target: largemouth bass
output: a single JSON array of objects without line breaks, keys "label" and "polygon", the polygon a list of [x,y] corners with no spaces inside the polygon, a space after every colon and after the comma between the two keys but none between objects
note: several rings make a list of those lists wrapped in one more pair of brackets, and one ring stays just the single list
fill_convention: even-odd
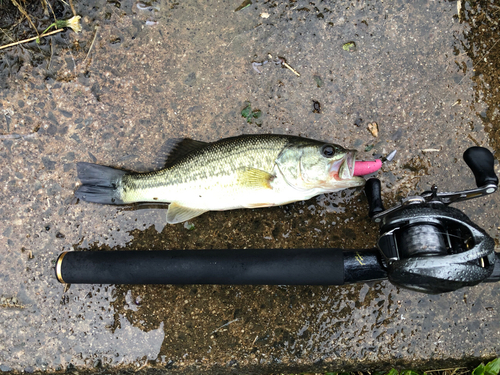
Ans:
[{"label": "largemouth bass", "polygon": [[75,193],[78,198],[90,202],[119,205],[139,202],[170,203],[167,213],[167,222],[171,224],[180,223],[212,210],[224,210],[275,206],[308,199],[316,195],[364,185],[364,178],[354,175],[355,150],[348,150],[338,145],[295,136],[279,135],[243,135],[210,143],[188,140],[182,141],[170,155],[164,168],[156,171],[144,173],[129,172],[99,165],[81,162],[77,164],[78,175],[82,184]]}]

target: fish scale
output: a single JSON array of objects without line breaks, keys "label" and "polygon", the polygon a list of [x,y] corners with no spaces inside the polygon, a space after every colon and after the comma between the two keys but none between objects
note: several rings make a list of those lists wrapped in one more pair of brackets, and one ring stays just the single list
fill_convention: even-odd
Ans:
[{"label": "fish scale", "polygon": [[[208,178],[214,179],[221,176],[232,174],[237,169],[251,165],[257,169],[269,171],[273,168],[276,158],[286,143],[283,137],[270,137],[261,143],[259,137],[249,136],[235,138],[231,138],[215,143],[209,144],[204,148],[189,154],[172,166],[162,170],[145,173],[128,174],[123,182],[125,187],[132,187],[142,189],[160,186],[166,186],[184,184],[194,181],[201,182]],[[260,158],[254,158],[257,153]]]}]

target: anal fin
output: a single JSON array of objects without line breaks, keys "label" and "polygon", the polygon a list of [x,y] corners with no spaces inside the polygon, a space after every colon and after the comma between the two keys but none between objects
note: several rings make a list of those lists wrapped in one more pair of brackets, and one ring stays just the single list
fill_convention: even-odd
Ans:
[{"label": "anal fin", "polygon": [[167,212],[167,216],[166,216],[168,224],[175,224],[183,222],[198,216],[206,212],[206,209],[197,209],[183,206],[173,201],[169,206]]}]

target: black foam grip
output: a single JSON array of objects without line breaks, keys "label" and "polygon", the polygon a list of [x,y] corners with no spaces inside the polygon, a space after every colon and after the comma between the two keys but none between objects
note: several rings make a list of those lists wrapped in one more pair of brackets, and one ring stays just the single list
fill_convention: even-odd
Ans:
[{"label": "black foam grip", "polygon": [[481,187],[485,186],[489,184],[493,184],[498,186],[498,178],[495,174],[494,169],[494,158],[492,154],[488,149],[480,147],[475,146],[469,148],[465,151],[463,156],[464,160],[472,171],[475,177],[477,187]]},{"label": "black foam grip", "polygon": [[344,285],[344,256],[341,249],[244,249],[242,250],[172,250],[150,251],[77,251],[62,253],[57,260],[56,275],[60,282],[91,284],[184,284],[285,285]]},{"label": "black foam grip", "polygon": [[385,210],[382,202],[381,195],[381,184],[379,179],[371,178],[366,181],[365,187],[365,194],[366,194],[369,206],[369,216],[370,218],[377,214],[377,213],[381,212]]}]

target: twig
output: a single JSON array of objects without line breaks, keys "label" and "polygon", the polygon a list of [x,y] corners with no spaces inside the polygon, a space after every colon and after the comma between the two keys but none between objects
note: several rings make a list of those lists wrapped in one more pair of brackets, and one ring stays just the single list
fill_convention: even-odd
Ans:
[{"label": "twig", "polygon": [[[280,58],[279,55],[276,61],[272,61],[276,64],[281,64],[286,68],[293,72],[293,73],[299,77],[300,77],[300,73],[299,73],[288,64],[286,62],[284,58]],[[273,58],[271,54],[268,54],[268,56],[271,60]]]},{"label": "twig", "polygon": [[15,1],[17,0],[11,0],[11,1],[18,9],[28,20],[31,25],[37,34],[38,34],[37,28],[36,28],[31,19],[26,11],[20,4]]},{"label": "twig", "polygon": [[47,2],[46,0],[42,0],[41,3],[42,3],[42,7],[44,12],[44,14],[48,14],[47,7]]},{"label": "twig", "polygon": [[2,29],[0,27],[0,29],[6,37],[13,41],[14,43],[14,39]]},{"label": "twig", "polygon": [[211,334],[215,333],[222,328],[225,327],[234,322],[239,321],[239,318],[235,319],[224,324],[213,331],[212,330]]},{"label": "twig", "polygon": [[91,45],[85,58],[83,61],[84,62],[86,61],[90,53],[96,39],[99,28],[100,27],[96,25],[95,28],[95,32],[94,37],[92,41]]},{"label": "twig", "polygon": [[5,45],[0,47],[0,50],[17,45],[29,42],[37,39],[40,38],[48,36],[64,31],[64,29],[59,29],[43,34],[39,36],[30,38]]},{"label": "twig", "polygon": [[78,15],[77,14],[75,10],[73,5],[73,1],[71,0],[69,0],[69,2],[73,15],[74,16]]},{"label": "twig", "polygon": [[426,373],[439,372],[449,371],[453,370],[455,371],[461,369],[467,369],[463,367],[459,367],[457,368],[449,368],[433,370],[429,370],[425,371]]},{"label": "twig", "polygon": [[55,21],[56,20],[57,22],[57,17],[56,17],[52,7],[50,3],[48,2],[46,2],[50,9],[53,15]]},{"label": "twig", "polygon": [[11,134],[0,134],[0,140],[19,139],[26,139],[33,138],[35,137],[37,133],[35,132],[27,134],[24,135],[15,133]]},{"label": "twig", "polygon": [[233,38],[229,43],[230,44],[226,45],[226,49],[229,47],[238,35],[237,35],[234,37]]},{"label": "twig", "polygon": [[14,308],[25,309],[26,307],[25,305],[19,304],[15,304],[8,302],[0,304],[0,307],[5,308]]},{"label": "twig", "polygon": [[296,75],[299,77],[300,77],[300,73],[299,73],[289,65],[285,62],[283,60],[283,63],[282,63],[286,68],[290,70]]},{"label": "twig", "polygon": [[51,70],[50,69],[51,62],[53,55],[53,46],[52,39],[50,45],[51,49],[51,53],[49,61],[49,66],[48,64],[47,71]]},{"label": "twig", "polygon": [[73,69],[76,75],[76,63],[74,58],[70,50],[69,51],[70,55],[72,59],[73,63],[74,64]]}]

